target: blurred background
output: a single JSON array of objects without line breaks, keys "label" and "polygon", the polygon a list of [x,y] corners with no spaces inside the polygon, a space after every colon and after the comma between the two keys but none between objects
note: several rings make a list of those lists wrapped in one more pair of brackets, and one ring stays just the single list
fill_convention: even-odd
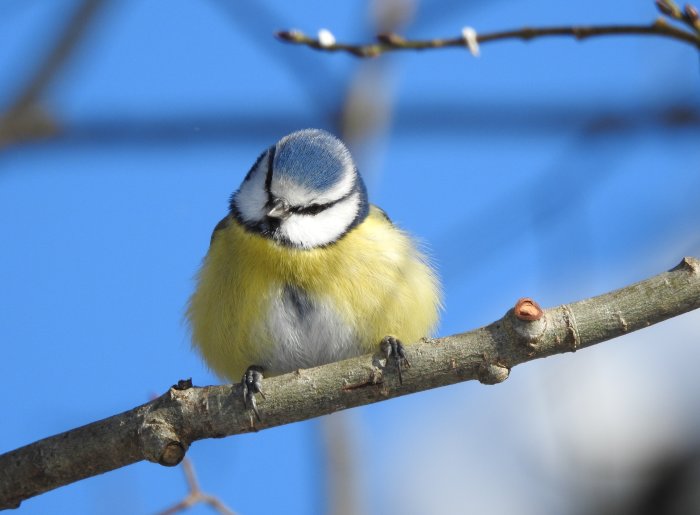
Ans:
[{"label": "blurred background", "polygon": [[[305,127],[326,128],[349,142],[373,199],[395,222],[425,242],[443,280],[446,296],[439,336],[469,330],[500,318],[518,297],[531,296],[547,307],[607,292],[674,267],[684,255],[700,256],[700,81],[698,52],[689,45],[656,37],[626,36],[577,41],[565,38],[483,44],[478,60],[462,49],[393,53],[370,61],[283,44],[273,37],[274,30],[296,28],[311,34],[326,27],[342,42],[366,42],[380,31],[393,30],[411,38],[456,37],[466,24],[481,32],[532,26],[653,22],[657,14],[652,1],[616,0],[503,2],[435,0],[320,1],[150,0],[1,0],[0,13],[0,372],[2,378],[0,452],[130,409],[188,376],[199,386],[219,382],[191,350],[182,312],[215,223],[226,213],[228,198],[261,151],[287,133]],[[459,384],[260,433],[195,443],[188,454],[203,488],[240,514],[362,514],[485,513],[497,514],[682,513],[700,512],[700,377],[700,313],[692,313],[590,349],[517,367],[502,385]],[[18,514],[151,514],[167,509],[188,494],[182,469],[140,463],[24,501]],[[211,513],[211,507],[197,506],[190,513]]]}]

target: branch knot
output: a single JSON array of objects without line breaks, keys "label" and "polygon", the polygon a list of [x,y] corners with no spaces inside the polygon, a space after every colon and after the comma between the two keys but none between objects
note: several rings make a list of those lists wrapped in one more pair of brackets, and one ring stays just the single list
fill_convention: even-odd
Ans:
[{"label": "branch knot", "polygon": [[180,463],[184,457],[189,445],[180,438],[172,424],[164,418],[160,410],[156,410],[147,414],[138,430],[139,441],[145,458],[152,462],[160,464],[164,466],[174,466]]},{"label": "branch knot", "polygon": [[483,363],[479,366],[478,373],[478,379],[480,383],[487,385],[494,385],[505,381],[509,376],[510,369],[503,365],[491,362],[490,363],[486,357]]}]

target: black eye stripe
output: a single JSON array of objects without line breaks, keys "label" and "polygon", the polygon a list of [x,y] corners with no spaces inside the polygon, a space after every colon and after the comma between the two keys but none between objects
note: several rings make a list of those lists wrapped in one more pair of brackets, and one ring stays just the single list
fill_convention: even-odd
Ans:
[{"label": "black eye stripe", "polygon": [[271,184],[272,180],[274,159],[276,150],[276,146],[272,146],[268,153],[268,164],[267,173],[265,181],[265,190],[268,196],[268,203],[272,205],[273,197],[271,191]]},{"label": "black eye stripe", "polygon": [[336,202],[325,204],[314,204],[307,206],[298,206],[290,207],[289,210],[291,213],[298,214],[308,214],[315,215],[328,208],[335,204]]},{"label": "black eye stripe", "polygon": [[312,204],[308,206],[292,206],[288,208],[289,212],[296,214],[315,215],[349,198],[356,190],[356,186],[352,186],[354,187],[346,194],[338,199],[334,200],[334,201],[322,204]]}]

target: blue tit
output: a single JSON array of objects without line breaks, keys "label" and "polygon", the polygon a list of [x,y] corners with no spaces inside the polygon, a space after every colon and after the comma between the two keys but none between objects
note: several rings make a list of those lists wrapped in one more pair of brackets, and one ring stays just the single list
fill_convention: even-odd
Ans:
[{"label": "blue tit", "polygon": [[382,349],[399,367],[408,365],[402,343],[410,344],[431,333],[437,323],[440,306],[440,286],[435,273],[409,236],[390,221],[383,211],[368,202],[366,189],[347,148],[340,140],[323,130],[307,129],[286,136],[261,154],[231,198],[229,213],[216,225],[187,310],[194,345],[217,374],[231,380],[242,379],[246,404],[255,408],[255,393],[261,393],[262,375],[274,375],[316,366]]}]

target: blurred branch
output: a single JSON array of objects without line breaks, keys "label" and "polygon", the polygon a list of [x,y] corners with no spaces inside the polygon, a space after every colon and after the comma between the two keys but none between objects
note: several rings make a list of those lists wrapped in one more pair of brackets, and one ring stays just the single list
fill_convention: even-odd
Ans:
[{"label": "blurred branch", "polygon": [[[560,36],[574,37],[579,40],[605,36],[640,35],[649,35],[669,38],[692,45],[700,50],[700,26],[697,9],[689,5],[682,11],[669,1],[658,1],[657,6],[665,17],[661,17],[649,25],[564,26],[559,27],[525,28],[505,31],[477,34],[471,29],[465,29],[462,35],[458,37],[423,40],[410,40],[394,33],[381,34],[377,36],[378,43],[358,44],[337,43],[327,31],[324,37],[313,38],[297,30],[286,30],[277,32],[276,36],[282,41],[293,44],[305,45],[314,49],[329,52],[345,52],[361,58],[375,57],[387,52],[402,50],[417,50],[438,49],[450,47],[469,49],[473,54],[478,55],[478,45],[503,40],[518,39],[526,41],[545,37]],[[681,22],[692,30],[685,30],[668,23],[666,17],[673,22]],[[473,35],[471,40],[469,34]]]},{"label": "blurred branch", "polygon": [[0,119],[0,146],[20,139],[43,137],[55,133],[57,129],[56,123],[47,112],[39,106],[40,98],[60,70],[65,64],[85,34],[100,7],[104,4],[104,0],[83,0],[73,15],[68,21],[57,41],[49,53],[39,65],[36,71],[14,102]]},{"label": "blurred branch", "polygon": [[[377,142],[382,140],[387,134],[395,115],[392,82],[392,69],[388,60],[374,61],[366,60],[354,68],[354,76],[349,78],[343,103],[340,107],[335,119],[334,130],[348,145],[364,171],[364,176],[366,181],[371,177],[376,180],[376,174],[371,174],[372,167],[365,167],[368,156],[376,151]],[[372,26],[381,31],[395,30],[411,21],[415,8],[414,0],[377,0],[370,3],[369,13]]]},{"label": "blurred branch", "polygon": [[[433,99],[429,104],[405,102],[400,110],[392,114],[392,131],[396,134],[448,134],[452,135],[497,133],[500,138],[508,133],[527,134],[555,133],[578,127],[605,126],[607,135],[614,136],[649,130],[697,130],[700,126],[700,110],[694,105],[666,103],[656,106],[651,105],[642,110],[635,107],[609,109],[594,103],[559,104],[551,102],[545,104],[531,103],[476,102],[460,99]],[[67,145],[113,145],[122,144],[150,146],[155,145],[208,144],[222,142],[247,145],[251,142],[258,144],[290,132],[301,126],[319,126],[318,118],[289,111],[278,111],[274,113],[252,113],[230,110],[214,113],[185,113],[148,120],[121,118],[86,119],[62,126],[61,133],[49,141]],[[338,124],[329,126],[334,132],[339,132]]]},{"label": "blurred branch", "polygon": [[368,512],[368,510],[364,509],[358,473],[362,468],[359,463],[358,455],[351,439],[353,432],[349,426],[351,422],[347,413],[337,413],[323,418],[321,427],[326,461],[325,473],[326,499],[327,503],[324,512],[328,515],[354,515]]},{"label": "blurred branch", "polygon": [[412,367],[404,371],[401,385],[394,367],[385,368],[380,352],[264,380],[267,398],[257,402],[262,420],[256,423],[250,411],[245,408],[239,384],[193,388],[191,381],[182,381],[159,398],[129,411],[28,445],[0,456],[0,508],[17,507],[23,500],[55,488],[145,459],[170,467],[181,462],[190,444],[197,440],[250,432],[303,420],[420,391],[474,379],[488,385],[506,380],[512,367],[531,360],[578,350],[651,325],[700,307],[700,260],[688,257],[672,270],[613,292],[543,311],[533,300],[521,299],[504,317],[488,326],[468,332],[436,339],[426,339],[408,348]]},{"label": "blurred branch", "polygon": [[172,515],[186,510],[197,504],[206,504],[210,506],[217,512],[223,515],[235,515],[235,513],[226,506],[220,499],[215,496],[204,493],[200,487],[191,461],[185,457],[181,463],[189,489],[189,493],[183,500],[168,508],[158,513],[158,515]]},{"label": "blurred branch", "polygon": [[[376,142],[387,130],[393,117],[390,61],[366,61],[353,68],[353,76],[348,78],[341,105],[333,113],[333,132],[348,144],[359,165],[363,168],[366,182],[368,178],[367,167],[363,166],[368,152],[372,151],[372,142]],[[356,455],[352,449],[347,413],[337,413],[324,418],[321,426],[323,435],[322,439],[325,458],[324,481],[326,506],[324,512],[328,515],[352,515],[366,512],[363,507]],[[369,3],[369,13],[372,25],[381,31],[396,30],[411,19],[414,9],[413,0],[382,0]]]}]

